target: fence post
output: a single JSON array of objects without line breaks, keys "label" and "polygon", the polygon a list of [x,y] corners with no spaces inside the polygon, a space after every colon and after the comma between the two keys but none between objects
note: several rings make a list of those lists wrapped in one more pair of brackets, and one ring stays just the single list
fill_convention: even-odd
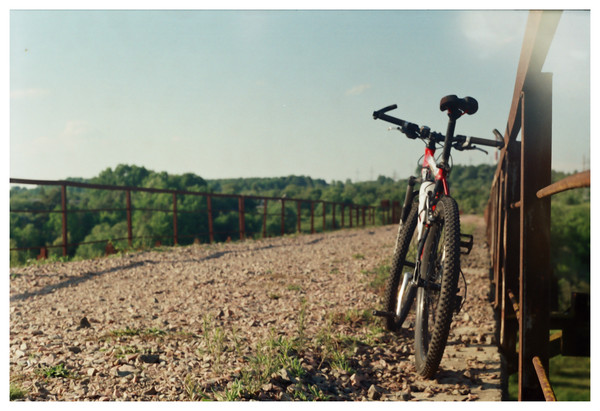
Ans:
[{"label": "fence post", "polygon": [[173,233],[174,245],[178,245],[178,236],[177,215],[177,198],[176,193],[172,193],[173,201]]},{"label": "fence post", "polygon": [[37,260],[44,260],[48,258],[48,250],[47,246],[44,246],[40,247],[40,252],[38,256],[37,255]]},{"label": "fence post", "polygon": [[363,206],[362,209],[362,222],[364,228],[366,225],[366,206]]},{"label": "fence post", "polygon": [[390,200],[383,200],[381,201],[382,219],[382,225],[390,224],[389,223],[389,214]]},{"label": "fence post", "polygon": [[310,202],[311,220],[311,234],[314,234],[314,201],[311,200]]},{"label": "fence post", "polygon": [[342,202],[342,204],[340,204],[341,212],[341,228],[344,228],[345,223],[344,218],[344,210],[345,206]]},{"label": "fence post", "polygon": [[300,233],[301,233],[301,201],[299,200],[295,203],[297,203],[297,232]]},{"label": "fence post", "polygon": [[68,236],[67,213],[67,197],[66,184],[61,184],[61,201],[62,223],[62,240],[63,244],[62,248],[64,257],[68,256]]},{"label": "fence post", "polygon": [[128,248],[132,248],[132,241],[133,237],[132,232],[132,219],[131,198],[131,190],[126,190],[126,203],[127,223]]},{"label": "fence post", "polygon": [[282,204],[281,211],[281,235],[283,236],[285,233],[285,199],[282,198],[281,201],[281,206]]},{"label": "fence post", "polygon": [[262,237],[265,238],[266,238],[266,232],[267,212],[267,203],[268,201],[265,197],[263,200],[263,226]]},{"label": "fence post", "polygon": [[352,209],[353,208],[352,205],[348,205],[349,215],[349,228],[352,228],[353,226]]},{"label": "fence post", "polygon": [[326,230],[326,203],[324,202],[322,203],[323,207],[322,213],[323,223],[323,229],[322,227],[323,234]]},{"label": "fence post", "polygon": [[333,202],[332,205],[332,230],[335,230],[336,228],[336,219],[335,215],[336,203]]},{"label": "fence post", "polygon": [[520,279],[520,314],[519,345],[520,349],[519,368],[519,400],[543,400],[544,398],[532,361],[538,355],[543,366],[547,370],[549,364],[548,350],[550,299],[550,198],[537,199],[536,192],[551,183],[552,99],[552,73],[537,73],[529,75],[524,88],[522,105],[521,152],[521,210],[520,214],[522,243],[521,250]]},{"label": "fence post", "polygon": [[209,195],[206,196],[207,202],[208,226],[209,232],[209,243],[213,243],[214,241],[213,219],[212,216],[212,197]]},{"label": "fence post", "polygon": [[498,211],[505,214],[502,242],[503,255],[505,260],[500,272],[501,280],[501,305],[500,344],[507,359],[507,370],[509,374],[518,370],[518,357],[516,353],[517,339],[519,324],[512,312],[511,303],[508,296],[508,289],[519,296],[519,276],[520,242],[514,239],[520,239],[520,210],[510,206],[519,199],[520,193],[521,147],[521,142],[511,141],[506,150],[506,157],[503,208]]},{"label": "fence post", "polygon": [[245,214],[244,201],[244,197],[239,195],[238,200],[238,210],[239,222],[240,240],[244,240],[245,236]]}]

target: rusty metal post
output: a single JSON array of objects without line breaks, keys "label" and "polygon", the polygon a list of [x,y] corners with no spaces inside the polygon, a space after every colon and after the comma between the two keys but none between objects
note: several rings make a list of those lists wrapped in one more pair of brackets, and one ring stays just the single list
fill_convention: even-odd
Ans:
[{"label": "rusty metal post", "polygon": [[501,274],[503,267],[504,258],[503,249],[501,241],[504,225],[503,225],[505,213],[503,207],[504,204],[503,199],[504,173],[501,173],[494,188],[495,206],[494,205],[493,219],[490,223],[494,225],[494,234],[492,240],[491,250],[494,261],[493,268],[494,282],[496,285],[494,289],[494,307],[496,308],[501,305],[501,287],[497,286],[501,283]]},{"label": "rusty metal post", "polygon": [[207,202],[208,226],[209,232],[209,243],[213,244],[214,240],[214,231],[213,227],[212,208],[212,197],[209,195],[206,196]]},{"label": "rusty metal post", "polygon": [[353,226],[352,207],[353,209],[352,205],[348,205],[349,215],[349,228],[352,228]]},{"label": "rusty metal post", "polygon": [[507,148],[505,159],[504,197],[502,213],[505,215],[504,222],[502,242],[503,255],[505,260],[500,273],[501,279],[501,316],[499,341],[507,362],[507,373],[510,374],[518,370],[518,357],[516,351],[519,326],[516,316],[511,313],[511,301],[508,291],[513,290],[518,296],[520,287],[519,279],[520,253],[520,210],[509,206],[520,198],[521,142],[512,141]]},{"label": "rusty metal post", "polygon": [[313,201],[311,201],[311,233],[315,233],[314,223],[315,213],[315,202]]},{"label": "rusty metal post", "polygon": [[283,236],[285,233],[285,199],[282,198],[281,201],[281,235]]},{"label": "rusty metal post", "polygon": [[132,241],[133,237],[132,230],[132,218],[131,197],[131,190],[126,190],[126,207],[127,225],[128,247],[132,249]]},{"label": "rusty metal post", "polygon": [[332,203],[332,230],[335,230],[336,228],[336,218],[335,213],[336,207],[336,203]]},{"label": "rusty metal post", "polygon": [[544,367],[541,362],[540,358],[536,356],[533,359],[533,365],[535,369],[541,387],[546,401],[556,401],[556,397]]},{"label": "rusty metal post", "polygon": [[299,200],[295,203],[297,203],[297,232],[300,233],[301,233],[301,201]]},{"label": "rusty metal post", "polygon": [[67,187],[64,183],[61,186],[61,203],[62,225],[62,238],[63,246],[62,244],[63,257],[66,257],[68,254],[68,237],[67,204],[67,193],[66,189]]},{"label": "rusty metal post", "polygon": [[267,234],[266,226],[267,224],[267,205],[268,201],[265,197],[263,200],[263,215],[262,234],[262,238],[266,238]]},{"label": "rusty metal post", "polygon": [[366,225],[366,206],[363,206],[362,209],[362,224],[364,228]]},{"label": "rusty metal post", "polygon": [[548,352],[551,272],[550,261],[550,198],[537,199],[536,192],[551,183],[552,104],[552,73],[537,73],[529,76],[525,85],[522,105],[521,198],[520,218],[522,239],[520,273],[520,314],[519,344],[520,348],[519,367],[519,400],[544,400],[544,395],[540,386],[532,363],[533,357],[538,356],[544,368],[548,369]]},{"label": "rusty metal post", "polygon": [[322,231],[325,232],[326,230],[326,204],[324,201],[322,204],[322,219],[323,217]]},{"label": "rusty metal post", "polygon": [[382,200],[381,202],[382,216],[382,225],[386,225],[390,223],[389,213],[390,205],[390,200]]},{"label": "rusty metal post", "polygon": [[590,181],[591,179],[590,170],[586,170],[576,174],[572,175],[554,183],[549,186],[542,189],[537,192],[536,197],[541,198],[569,190],[572,189],[586,187],[590,187]]},{"label": "rusty metal post", "polygon": [[173,203],[173,235],[174,245],[178,245],[178,235],[177,214],[177,200],[176,193],[172,193]]},{"label": "rusty metal post", "polygon": [[239,226],[239,230],[240,240],[244,240],[245,238],[245,216],[244,201],[244,197],[239,195],[238,200],[238,206]]},{"label": "rusty metal post", "polygon": [[44,260],[48,258],[48,250],[47,246],[44,246],[40,247],[40,252],[38,256],[37,255],[37,260]]}]

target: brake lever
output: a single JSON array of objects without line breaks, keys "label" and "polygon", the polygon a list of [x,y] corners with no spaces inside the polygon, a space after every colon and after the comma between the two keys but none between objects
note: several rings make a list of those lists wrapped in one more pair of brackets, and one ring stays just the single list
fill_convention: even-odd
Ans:
[{"label": "brake lever", "polygon": [[477,150],[481,151],[487,155],[489,155],[487,151],[480,148],[471,144],[470,142],[470,138],[469,138],[462,144],[458,142],[454,144],[453,143],[453,148],[459,151],[472,150]]},{"label": "brake lever", "polygon": [[481,151],[487,155],[488,155],[488,152],[487,151],[475,146],[471,146],[471,148],[469,149],[477,150]]},{"label": "brake lever", "polygon": [[415,131],[417,130],[413,130],[407,127],[388,127],[388,131],[397,130],[406,135],[408,138],[413,139],[420,138],[420,137]]}]

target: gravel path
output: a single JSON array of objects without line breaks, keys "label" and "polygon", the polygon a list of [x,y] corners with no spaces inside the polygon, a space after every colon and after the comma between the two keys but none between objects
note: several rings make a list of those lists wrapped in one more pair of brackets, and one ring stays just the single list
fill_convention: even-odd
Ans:
[{"label": "gravel path", "polygon": [[475,229],[476,244],[471,255],[463,259],[463,268],[468,284],[468,296],[463,310],[456,316],[449,342],[436,379],[424,381],[415,375],[411,327],[396,335],[382,331],[380,319],[371,318],[370,311],[381,306],[382,283],[393,249],[396,229],[390,226],[244,242],[159,249],[79,262],[42,264],[10,269],[10,383],[24,392],[23,399],[40,401],[59,400],[142,400],[195,401],[203,399],[314,400],[500,400],[500,359],[494,344],[494,321],[487,295],[489,288],[487,250],[483,242],[483,221],[480,217],[464,216],[463,227]]}]

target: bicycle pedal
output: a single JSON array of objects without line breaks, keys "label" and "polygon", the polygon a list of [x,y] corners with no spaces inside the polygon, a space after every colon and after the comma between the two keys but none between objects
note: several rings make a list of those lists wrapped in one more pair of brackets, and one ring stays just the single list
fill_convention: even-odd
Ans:
[{"label": "bicycle pedal", "polygon": [[468,234],[462,234],[461,232],[460,236],[461,238],[460,242],[461,254],[467,255],[471,252],[473,245],[473,236]]},{"label": "bicycle pedal", "polygon": [[394,318],[396,317],[396,314],[394,312],[390,312],[374,310],[372,311],[372,315],[377,317]]}]

